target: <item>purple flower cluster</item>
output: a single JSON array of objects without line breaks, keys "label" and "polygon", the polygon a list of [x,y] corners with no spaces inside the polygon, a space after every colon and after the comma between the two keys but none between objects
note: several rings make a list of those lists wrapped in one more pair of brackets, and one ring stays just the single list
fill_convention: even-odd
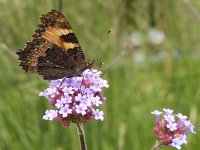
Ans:
[{"label": "purple flower cluster", "polygon": [[[183,144],[187,144],[187,139],[186,135],[191,132],[191,133],[195,134],[194,127],[190,121],[188,120],[187,116],[182,115],[181,113],[175,114],[173,114],[173,110],[169,109],[163,109],[163,112],[158,111],[156,110],[153,112],[151,113],[154,114],[156,117],[156,125],[154,128],[154,132],[155,132],[157,136],[157,140],[163,145],[174,147],[178,149],[181,149],[181,145]],[[161,113],[163,116],[162,120],[161,118]]]},{"label": "purple flower cluster", "polygon": [[44,96],[51,104],[52,105],[56,107],[55,109],[46,110],[45,114],[43,117],[44,120],[58,120],[62,121],[63,125],[66,127],[68,127],[71,121],[76,123],[80,122],[84,122],[89,119],[102,120],[104,119],[104,115],[103,112],[96,108],[99,107],[105,99],[102,94],[101,92],[104,87],[108,88],[108,84],[106,80],[103,80],[100,76],[101,72],[96,70],[92,70],[86,69],[83,73],[81,77],[63,78],[64,79],[52,80],[50,83],[48,88],[39,94],[40,96]]}]

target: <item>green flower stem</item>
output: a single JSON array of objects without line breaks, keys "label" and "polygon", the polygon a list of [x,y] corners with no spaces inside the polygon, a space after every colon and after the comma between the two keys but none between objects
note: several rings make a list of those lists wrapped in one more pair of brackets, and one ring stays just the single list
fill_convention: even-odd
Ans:
[{"label": "green flower stem", "polygon": [[159,150],[160,146],[161,148],[162,143],[157,140],[155,144],[152,148],[151,150]]},{"label": "green flower stem", "polygon": [[78,133],[80,145],[80,149],[83,150],[87,150],[86,142],[84,128],[83,129],[83,124],[81,123],[76,123],[76,125]]},{"label": "green flower stem", "polygon": [[63,4],[62,6],[62,0],[58,0],[58,9],[61,13],[62,12],[62,8]]}]

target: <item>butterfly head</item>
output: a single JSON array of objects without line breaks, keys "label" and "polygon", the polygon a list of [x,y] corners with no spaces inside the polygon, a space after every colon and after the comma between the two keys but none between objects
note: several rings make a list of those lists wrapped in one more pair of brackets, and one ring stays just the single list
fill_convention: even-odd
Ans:
[{"label": "butterfly head", "polygon": [[93,65],[95,62],[95,60],[88,60],[85,64],[85,68],[89,69],[93,67]]}]

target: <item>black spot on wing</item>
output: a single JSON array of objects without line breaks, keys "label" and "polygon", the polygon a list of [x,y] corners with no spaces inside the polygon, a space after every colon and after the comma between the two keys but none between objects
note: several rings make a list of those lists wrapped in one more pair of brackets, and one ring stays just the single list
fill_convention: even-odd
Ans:
[{"label": "black spot on wing", "polygon": [[79,43],[74,33],[69,33],[65,35],[61,35],[60,38],[63,42],[72,43]]}]

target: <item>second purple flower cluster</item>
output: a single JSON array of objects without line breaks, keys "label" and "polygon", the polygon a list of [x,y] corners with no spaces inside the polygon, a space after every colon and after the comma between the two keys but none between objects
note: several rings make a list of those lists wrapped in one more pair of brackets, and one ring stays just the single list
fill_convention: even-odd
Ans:
[{"label": "second purple flower cluster", "polygon": [[[178,149],[181,149],[181,145],[183,144],[187,144],[187,139],[186,135],[189,133],[191,133],[195,134],[194,127],[192,123],[188,120],[187,116],[182,115],[181,113],[175,114],[173,114],[173,110],[169,109],[163,109],[163,112],[157,111],[157,110],[151,113],[156,116],[156,125],[154,128],[154,132],[155,132],[157,136],[157,140],[163,145],[174,147]],[[161,116],[162,114],[163,118],[161,120]]]}]

